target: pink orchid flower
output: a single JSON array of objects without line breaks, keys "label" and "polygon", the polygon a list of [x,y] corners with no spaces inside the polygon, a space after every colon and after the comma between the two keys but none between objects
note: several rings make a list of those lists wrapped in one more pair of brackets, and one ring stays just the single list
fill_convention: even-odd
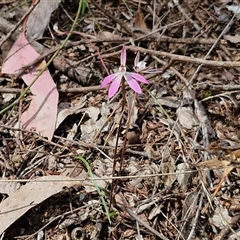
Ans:
[{"label": "pink orchid flower", "polygon": [[104,78],[101,84],[101,88],[105,87],[109,84],[111,83],[111,84],[108,91],[108,97],[110,98],[114,96],[117,92],[123,79],[125,79],[129,86],[137,93],[142,93],[142,90],[138,82],[143,82],[141,83],[149,84],[149,82],[141,75],[137,73],[129,72],[126,71],[126,57],[127,55],[125,46],[122,47],[120,62],[121,64],[117,73],[111,74]]},{"label": "pink orchid flower", "polygon": [[138,52],[136,56],[134,61],[134,65],[133,69],[137,72],[148,73],[162,73],[162,70],[160,69],[152,69],[148,67],[146,67],[146,63],[143,59],[143,61],[139,61],[140,59],[140,53]]}]

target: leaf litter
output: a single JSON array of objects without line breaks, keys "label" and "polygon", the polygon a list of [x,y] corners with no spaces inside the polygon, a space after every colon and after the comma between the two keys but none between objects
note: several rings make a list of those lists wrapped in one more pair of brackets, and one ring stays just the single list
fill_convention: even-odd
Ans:
[{"label": "leaf litter", "polygon": [[34,207],[53,195],[61,191],[65,187],[70,187],[76,184],[76,182],[70,180],[75,180],[68,177],[60,176],[44,176],[22,186],[17,190],[10,194],[10,196],[0,203],[0,210],[1,208],[0,217],[1,224],[0,231],[1,235],[6,229],[31,208]]},{"label": "leaf litter", "polygon": [[[37,185],[37,190],[28,189],[28,183],[22,186],[19,182],[1,183],[1,205],[8,200],[20,206],[25,203],[22,199],[14,200],[15,193],[27,187],[26,201],[32,198],[38,205],[30,205],[20,214],[18,209],[13,209],[13,219],[2,229],[5,238],[28,236],[33,239],[39,229],[39,234],[50,239],[75,238],[79,233],[90,239],[119,239],[123,236],[128,239],[232,239],[237,238],[239,227],[237,217],[239,213],[239,147],[240,141],[239,122],[239,67],[238,40],[239,36],[238,5],[216,0],[212,6],[208,1],[187,1],[140,2],[100,1],[88,2],[87,10],[81,18],[69,41],[73,46],[62,50],[58,59],[43,74],[42,85],[38,78],[34,89],[9,111],[5,112],[0,119],[0,166],[2,180],[25,180],[49,177],[50,181],[56,176],[67,183],[66,174],[70,179],[82,178],[83,182],[68,189],[68,193],[61,190],[64,184],[53,190],[48,189],[52,182],[44,189]],[[57,1],[53,3],[45,0],[40,3],[29,16],[26,39],[23,32],[10,36],[19,46],[12,51],[4,49],[6,63],[1,67],[4,74],[0,79],[0,109],[17,99],[22,88],[22,80],[12,76],[40,55],[29,44],[32,38],[44,37],[36,40],[43,49],[54,47],[65,38],[70,29],[78,7],[78,2]],[[122,45],[126,46],[128,71],[132,73],[136,54],[152,69],[161,69],[164,73],[142,73],[150,83],[136,98],[132,113],[130,110],[133,96],[130,88],[126,88],[126,106],[122,108],[121,91],[109,101],[105,90],[99,87],[104,78],[118,68]],[[15,7],[14,11],[0,22],[1,34],[9,34],[1,24],[21,25],[20,18],[30,5],[16,6],[17,2],[0,5],[1,13]],[[74,158],[81,154],[88,163],[110,210],[112,225],[109,225],[95,188],[83,165]],[[111,178],[113,171],[113,162],[117,159],[116,172],[120,169],[121,150],[126,136],[127,141],[121,180],[116,181]],[[44,66],[43,62],[31,68],[23,74],[22,78],[29,85]],[[46,86],[46,80],[54,91],[54,100],[47,102],[49,108],[36,111],[44,101],[47,93],[39,90]],[[31,116],[23,118],[25,113],[33,114],[39,112],[38,120],[24,129],[18,124],[19,118],[24,124]],[[110,203],[112,184],[118,184],[114,202]],[[47,192],[38,203],[38,191]],[[28,229],[20,224],[28,218]],[[29,132],[33,128],[44,137]],[[131,112],[129,132],[126,123]],[[47,11],[39,10],[42,3]],[[119,149],[115,151],[117,141]],[[40,22],[39,15],[44,16]]]}]

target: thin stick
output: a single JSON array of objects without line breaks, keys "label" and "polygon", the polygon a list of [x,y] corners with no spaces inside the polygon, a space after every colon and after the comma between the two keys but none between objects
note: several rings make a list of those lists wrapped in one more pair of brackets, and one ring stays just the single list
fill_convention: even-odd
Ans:
[{"label": "thin stick", "polygon": [[129,215],[135,219],[135,220],[139,222],[139,224],[140,224],[146,228],[151,232],[157,236],[161,239],[164,240],[168,240],[168,238],[167,238],[162,234],[157,231],[145,222],[135,214],[134,213],[133,211],[128,208],[126,208],[127,211]]},{"label": "thin stick", "polygon": [[170,59],[177,61],[188,62],[196,64],[201,64],[209,66],[220,67],[240,67],[240,61],[221,61],[205,60],[207,59],[189,57],[189,56],[178,55],[166,52],[162,52],[160,51],[147,49],[140,47],[130,46],[126,46],[126,48],[136,52],[138,51],[143,53],[147,53],[153,55],[172,58]]}]

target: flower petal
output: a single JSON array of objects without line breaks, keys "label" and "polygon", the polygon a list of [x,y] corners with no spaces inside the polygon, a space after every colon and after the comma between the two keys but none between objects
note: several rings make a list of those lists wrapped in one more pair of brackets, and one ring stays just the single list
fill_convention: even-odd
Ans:
[{"label": "flower petal", "polygon": [[109,75],[103,79],[103,80],[101,84],[100,88],[104,88],[106,86],[111,82],[115,80],[114,79],[119,75],[116,73]]},{"label": "flower petal", "polygon": [[113,81],[109,88],[108,93],[108,97],[110,98],[114,96],[118,90],[120,86],[122,78],[122,75],[119,74]]},{"label": "flower petal", "polygon": [[142,75],[135,73],[130,73],[133,78],[138,81],[146,84],[150,84],[149,83],[146,79],[146,77],[145,79]]},{"label": "flower petal", "polygon": [[124,44],[121,51],[121,56],[120,60],[121,66],[125,66],[126,64],[126,54],[127,56],[126,52],[126,48]]},{"label": "flower petal", "polygon": [[124,76],[124,77],[126,80],[128,84],[134,91],[138,93],[142,93],[141,87],[140,86],[136,80],[134,79],[132,75],[134,73],[126,72]]},{"label": "flower petal", "polygon": [[128,85],[136,92],[138,93],[142,93],[141,87],[140,86],[136,80],[132,78],[131,80],[127,81]]},{"label": "flower petal", "polygon": [[138,65],[140,58],[140,54],[138,51],[134,60],[134,67],[138,66]]}]

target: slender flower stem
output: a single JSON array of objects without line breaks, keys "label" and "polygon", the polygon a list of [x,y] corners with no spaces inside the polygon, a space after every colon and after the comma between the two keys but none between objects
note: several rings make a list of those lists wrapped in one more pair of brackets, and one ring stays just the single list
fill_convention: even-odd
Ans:
[{"label": "slender flower stem", "polygon": [[[112,176],[115,177],[116,175],[116,169],[118,149],[118,144],[120,136],[122,123],[123,121],[123,116],[122,114],[119,122],[119,126],[117,132],[117,137],[114,152],[114,159],[112,172]],[[126,102],[126,95],[125,82],[123,78],[122,80],[121,88],[122,90],[122,112],[124,112],[124,110]],[[115,195],[117,186],[118,186],[119,179],[117,179],[112,181],[111,195],[110,200],[110,207],[108,208],[111,208],[111,205],[113,201],[113,196]],[[118,176],[122,175],[120,174],[122,169],[121,170],[121,166],[117,175]]]},{"label": "slender flower stem", "polygon": [[[121,153],[120,164],[119,173],[118,171],[118,176],[121,176],[121,172],[123,167],[124,159],[124,155],[126,150],[127,138],[127,134],[129,129],[131,117],[131,113],[132,107],[130,111],[128,114],[127,127],[126,129],[124,141]],[[122,94],[123,100],[122,104],[123,104],[122,106],[123,110],[125,106],[127,101],[126,100],[126,91],[124,82],[123,80],[122,87]],[[134,99],[136,95],[136,91],[134,94]],[[134,100],[133,103],[134,105]]]},{"label": "slender flower stem", "polygon": [[127,135],[130,128],[131,118],[132,114],[134,110],[134,106],[136,99],[136,92],[134,92],[134,96],[133,99],[132,104],[133,105],[129,106],[128,117],[127,121],[124,141],[121,153],[120,166],[119,175],[121,175],[121,173],[124,163],[124,156],[126,151],[127,139]]}]

